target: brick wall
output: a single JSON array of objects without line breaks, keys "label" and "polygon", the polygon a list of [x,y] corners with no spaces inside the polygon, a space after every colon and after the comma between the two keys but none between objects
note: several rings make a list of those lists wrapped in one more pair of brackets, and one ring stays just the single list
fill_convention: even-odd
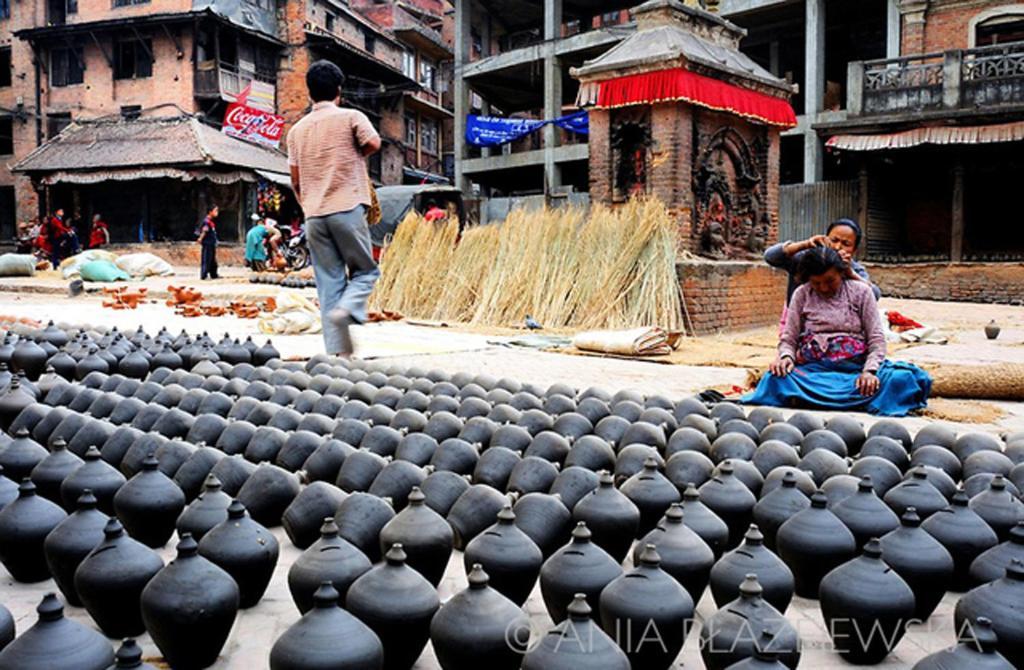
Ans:
[{"label": "brick wall", "polygon": [[928,263],[899,265],[871,264],[867,266],[872,279],[886,296],[930,300],[997,303],[1024,305],[1024,263]]},{"label": "brick wall", "polygon": [[694,334],[707,334],[723,331],[740,331],[777,324],[785,301],[786,274],[759,262],[686,261],[677,264],[677,272],[680,279],[685,307]]},{"label": "brick wall", "polygon": [[984,12],[986,16],[998,11],[1001,6],[1020,5],[1020,0],[931,0],[923,13],[918,11],[905,15],[902,36],[902,51],[903,55],[944,51],[952,49],[964,49],[971,46],[971,20]]}]

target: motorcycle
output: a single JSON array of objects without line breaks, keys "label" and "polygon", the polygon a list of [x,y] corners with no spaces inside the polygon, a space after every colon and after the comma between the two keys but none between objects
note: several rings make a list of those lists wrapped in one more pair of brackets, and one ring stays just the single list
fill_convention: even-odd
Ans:
[{"label": "motorcycle", "polygon": [[279,247],[280,251],[284,257],[288,267],[292,271],[299,271],[309,266],[311,261],[310,254],[306,240],[306,234],[304,226],[294,233],[290,228],[285,227],[281,229],[282,237]]}]

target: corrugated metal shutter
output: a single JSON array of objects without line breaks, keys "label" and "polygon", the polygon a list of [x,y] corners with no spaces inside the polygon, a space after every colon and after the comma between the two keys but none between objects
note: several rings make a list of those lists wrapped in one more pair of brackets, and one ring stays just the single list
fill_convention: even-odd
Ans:
[{"label": "corrugated metal shutter", "polygon": [[823,182],[814,184],[799,184],[780,186],[779,240],[801,240],[817,234],[823,233],[828,222],[841,218],[857,219],[859,185],[857,180]]}]

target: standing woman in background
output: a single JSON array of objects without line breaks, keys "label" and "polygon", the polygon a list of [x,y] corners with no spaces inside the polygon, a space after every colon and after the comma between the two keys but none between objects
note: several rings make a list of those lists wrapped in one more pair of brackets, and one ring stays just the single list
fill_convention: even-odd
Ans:
[{"label": "standing woman in background", "polygon": [[208,278],[219,279],[216,251],[218,239],[216,227],[216,220],[219,213],[218,205],[214,205],[209,211],[199,228],[198,241],[201,246],[201,260],[200,277],[202,281]]}]

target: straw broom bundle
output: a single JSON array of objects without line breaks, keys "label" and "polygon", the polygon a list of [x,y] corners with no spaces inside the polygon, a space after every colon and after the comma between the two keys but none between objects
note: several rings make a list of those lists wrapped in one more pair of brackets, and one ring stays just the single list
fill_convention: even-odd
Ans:
[{"label": "straw broom bundle", "polygon": [[430,225],[414,214],[402,222],[384,257],[383,276],[374,294],[374,304],[412,316],[495,325],[520,324],[527,313],[549,327],[622,328],[651,324],[677,330],[681,323],[681,304],[676,268],[676,227],[664,206],[655,199],[638,199],[612,210],[596,205],[586,217],[580,208],[563,208],[512,212],[502,224],[467,229],[456,247],[457,224]]}]

